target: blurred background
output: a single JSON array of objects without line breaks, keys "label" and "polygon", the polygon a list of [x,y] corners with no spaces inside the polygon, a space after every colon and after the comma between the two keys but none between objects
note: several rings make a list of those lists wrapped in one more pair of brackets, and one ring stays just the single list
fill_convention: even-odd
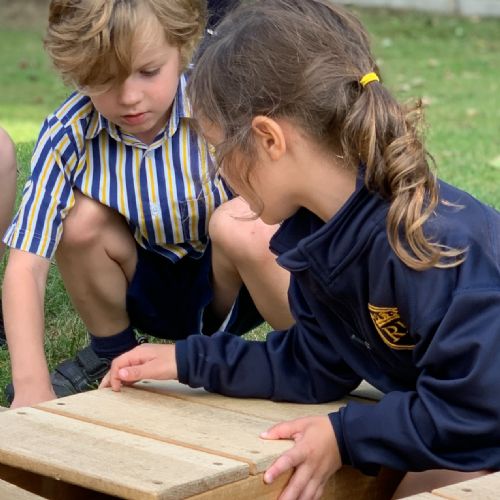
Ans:
[{"label": "blurred background", "polygon": [[[425,105],[427,126],[425,132],[427,146],[437,163],[438,173],[441,178],[464,189],[485,202],[500,210],[500,0],[339,0],[357,13],[369,30],[384,82],[403,101],[421,98]],[[43,50],[42,38],[47,16],[48,0],[0,0],[0,125],[8,131],[16,143],[19,169],[18,198],[29,172],[30,157],[42,120],[59,105],[71,91],[63,85],[52,70]],[[46,349],[51,367],[72,354],[86,343],[85,329],[71,307],[56,269],[52,266],[46,298]],[[8,351],[0,348],[0,405],[5,405],[3,389],[10,378]],[[265,326],[249,334],[249,338],[262,339],[267,331]],[[0,283],[3,276],[5,257],[0,267]]]}]

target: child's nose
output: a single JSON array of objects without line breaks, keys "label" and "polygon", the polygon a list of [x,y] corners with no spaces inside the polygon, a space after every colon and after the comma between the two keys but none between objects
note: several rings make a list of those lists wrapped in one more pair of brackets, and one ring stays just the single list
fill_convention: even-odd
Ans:
[{"label": "child's nose", "polygon": [[122,83],[119,94],[120,103],[127,106],[132,106],[140,102],[142,98],[142,92],[139,86],[130,77]]}]

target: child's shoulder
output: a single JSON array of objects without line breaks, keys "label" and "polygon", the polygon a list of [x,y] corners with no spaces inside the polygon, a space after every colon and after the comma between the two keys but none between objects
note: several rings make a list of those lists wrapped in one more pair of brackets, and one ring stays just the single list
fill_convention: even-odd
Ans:
[{"label": "child's shoulder", "polygon": [[57,139],[57,142],[65,141],[67,137],[78,137],[80,142],[82,138],[86,136],[90,127],[96,119],[96,111],[90,98],[75,91],[52,113],[46,117],[44,125],[40,134],[50,134],[51,137]]},{"label": "child's shoulder", "polygon": [[78,92],[74,92],[49,116],[49,120],[52,118],[66,126],[70,126],[74,122],[91,116],[94,110],[94,107],[90,98]]}]

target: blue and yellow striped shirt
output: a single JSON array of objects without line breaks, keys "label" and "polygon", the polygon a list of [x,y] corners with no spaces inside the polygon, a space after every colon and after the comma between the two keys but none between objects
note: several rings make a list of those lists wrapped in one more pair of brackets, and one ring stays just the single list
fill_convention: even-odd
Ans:
[{"label": "blue and yellow striped shirt", "polygon": [[185,94],[186,78],[182,76],[169,121],[151,145],[147,146],[134,137],[126,134],[96,111],[89,98],[78,93],[71,95],[59,109],[45,120],[33,155],[31,176],[24,189],[21,205],[4,238],[6,245],[52,259],[62,234],[62,221],[74,204],[73,188],[116,210],[126,218],[138,243],[175,261],[186,255],[200,256],[207,245],[208,220],[214,209],[232,195],[214,170],[208,144],[190,127],[191,110]]}]

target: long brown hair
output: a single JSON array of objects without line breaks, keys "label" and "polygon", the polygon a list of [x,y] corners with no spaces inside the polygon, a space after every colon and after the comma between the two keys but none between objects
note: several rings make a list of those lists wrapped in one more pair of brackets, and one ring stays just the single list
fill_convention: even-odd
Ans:
[{"label": "long brown hair", "polygon": [[[314,140],[343,157],[347,165],[364,165],[366,187],[389,201],[387,231],[390,244],[401,260],[414,269],[455,266],[460,262],[463,252],[443,246],[426,236],[423,227],[439,202],[436,177],[429,165],[429,157],[420,139],[421,105],[406,108],[398,103],[383,84],[375,81],[363,87],[359,81],[366,73],[379,71],[371,52],[368,34],[355,16],[327,0],[257,0],[241,5],[217,27],[216,33],[200,55],[190,80],[189,90],[195,112],[221,127],[225,139],[218,152],[229,175],[247,183],[254,156],[251,129],[252,118],[258,115],[289,119],[299,126]],[[231,155],[238,150],[246,160],[246,168],[231,169]]]}]

